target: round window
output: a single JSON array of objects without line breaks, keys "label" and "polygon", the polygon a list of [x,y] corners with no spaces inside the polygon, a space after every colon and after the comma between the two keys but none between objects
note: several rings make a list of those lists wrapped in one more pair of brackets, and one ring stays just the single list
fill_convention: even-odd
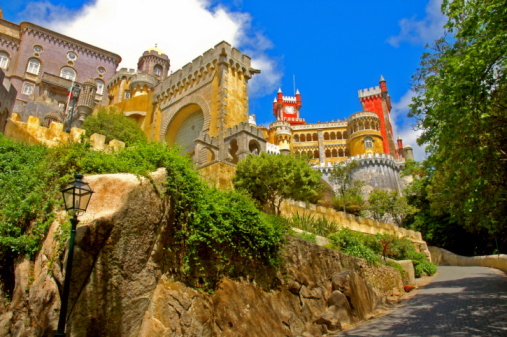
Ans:
[{"label": "round window", "polygon": [[102,74],[106,72],[106,69],[105,68],[101,66],[102,67],[98,67],[98,71],[101,75]]},{"label": "round window", "polygon": [[68,52],[67,55],[68,59],[72,60],[76,60],[77,59],[77,55],[73,52]]},{"label": "round window", "polygon": [[42,52],[43,49],[42,48],[40,45],[35,45],[33,48],[34,52],[38,53]]}]

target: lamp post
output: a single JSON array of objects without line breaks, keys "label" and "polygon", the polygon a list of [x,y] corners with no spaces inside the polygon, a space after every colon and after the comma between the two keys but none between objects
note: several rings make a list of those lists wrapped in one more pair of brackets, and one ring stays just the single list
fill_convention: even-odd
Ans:
[{"label": "lamp post", "polygon": [[61,300],[61,306],[58,324],[58,329],[56,335],[54,336],[61,337],[65,336],[65,330],[67,310],[73,259],[75,234],[76,234],[76,228],[79,221],[77,216],[85,212],[88,206],[91,196],[94,193],[88,183],[82,181],[83,176],[80,174],[75,174],[75,180],[67,184],[61,191],[63,195],[66,210],[72,215],[71,222],[71,231],[70,235],[64,284]]},{"label": "lamp post", "polygon": [[76,84],[72,88],[72,106],[69,124],[68,123],[67,133],[70,133],[75,106],[77,100],[79,96],[81,88],[80,86]]}]

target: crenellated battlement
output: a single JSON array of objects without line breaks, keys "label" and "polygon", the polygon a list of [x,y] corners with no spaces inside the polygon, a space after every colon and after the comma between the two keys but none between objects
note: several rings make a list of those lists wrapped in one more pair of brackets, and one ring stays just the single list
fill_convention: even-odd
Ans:
[{"label": "crenellated battlement", "polygon": [[372,97],[380,95],[382,91],[381,90],[380,86],[374,86],[376,87],[371,87],[366,89],[360,90],[358,90],[358,95],[359,99],[363,99],[365,98]]},{"label": "crenellated battlement", "polygon": [[[27,122],[21,122],[21,116],[13,112],[7,123],[5,130],[5,136],[13,139],[31,144],[43,144],[49,147],[53,147],[72,142],[81,142],[84,137],[86,130],[74,127],[68,133],[64,131],[63,123],[53,122],[47,127],[41,126],[40,118],[29,115]],[[125,147],[125,143],[118,140],[111,140],[109,144],[105,144],[105,135],[93,134],[89,139],[92,149],[102,151],[116,151]]]},{"label": "crenellated battlement", "polygon": [[232,128],[230,128],[226,130],[226,134],[225,136],[226,138],[236,134],[242,131],[245,131],[250,133],[257,137],[261,137],[264,138],[263,134],[261,129],[257,128],[257,126],[244,122],[241,123],[237,125],[236,125]]},{"label": "crenellated battlement", "polygon": [[[353,161],[357,161],[361,166],[374,165],[382,165],[391,167],[397,170],[401,170],[400,164],[396,161],[394,157],[388,154],[382,153],[367,153],[350,157],[345,161],[338,163],[347,163]],[[333,167],[335,163],[329,162],[326,164],[321,165],[319,164],[311,167],[316,170],[325,174],[329,174]]]},{"label": "crenellated battlement", "polygon": [[222,65],[226,64],[235,71],[243,73],[245,77],[249,78],[260,71],[251,68],[251,59],[246,55],[226,42],[223,41],[214,47],[181,68],[166,78],[157,89],[155,93],[154,99],[158,101],[176,93],[188,84],[205,77],[216,68],[218,64]]},{"label": "crenellated battlement", "polygon": [[296,103],[297,101],[296,97],[292,96],[283,96],[283,101],[289,103]]}]

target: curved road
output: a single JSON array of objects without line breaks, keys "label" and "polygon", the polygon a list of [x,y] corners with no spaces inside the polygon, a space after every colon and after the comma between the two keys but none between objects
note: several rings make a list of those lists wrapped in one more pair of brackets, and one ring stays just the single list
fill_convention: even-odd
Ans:
[{"label": "curved road", "polygon": [[440,266],[438,270],[438,275],[426,286],[420,289],[418,294],[410,299],[404,304],[385,316],[367,322],[354,329],[334,336],[402,336],[406,337],[410,336],[468,336],[507,336],[507,275],[497,270],[484,267],[468,267]]}]

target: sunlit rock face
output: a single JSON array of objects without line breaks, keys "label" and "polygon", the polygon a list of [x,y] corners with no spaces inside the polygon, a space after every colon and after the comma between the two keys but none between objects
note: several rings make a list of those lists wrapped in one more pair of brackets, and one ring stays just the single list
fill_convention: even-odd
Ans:
[{"label": "sunlit rock face", "polygon": [[[252,274],[240,279],[223,279],[213,293],[207,293],[180,282],[170,249],[172,224],[170,199],[161,197],[160,190],[165,179],[164,171],[160,170],[153,175],[151,181],[126,174],[91,176],[85,177],[95,192],[86,215],[82,216],[77,234],[67,328],[68,336],[263,336],[321,336],[369,317],[388,295],[401,294],[403,285],[398,271],[384,266],[370,266],[361,260],[289,236],[284,252],[283,263],[278,270],[252,270]],[[35,261],[19,260],[16,270],[16,287],[11,303],[4,303],[0,310],[0,336],[51,336],[56,329],[60,304],[59,290],[63,282],[62,268],[66,254],[58,250],[59,221],[55,221]]]}]

